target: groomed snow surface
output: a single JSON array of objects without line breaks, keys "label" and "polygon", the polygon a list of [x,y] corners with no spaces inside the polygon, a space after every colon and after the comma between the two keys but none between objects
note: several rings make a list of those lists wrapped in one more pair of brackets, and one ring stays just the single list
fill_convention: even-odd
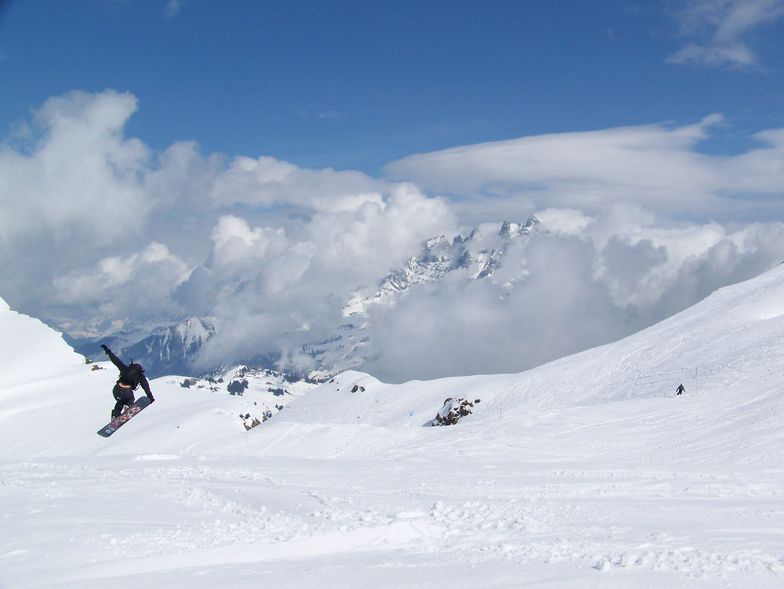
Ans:
[{"label": "groomed snow surface", "polygon": [[[181,386],[171,377],[151,382],[157,401],[107,440],[95,434],[108,419],[116,370],[106,363],[88,365],[45,325],[0,306],[0,585],[4,587],[128,588],[132,587],[441,588],[630,588],[783,587],[784,573],[784,266],[753,280],[721,290],[693,308],[629,338],[516,375],[480,376],[386,385],[363,373],[347,373],[299,398],[266,423],[246,432],[240,417],[249,400]],[[477,400],[471,413],[453,427],[424,428],[449,396]],[[521,331],[521,337],[554,337]],[[674,396],[680,382],[687,393]]]}]

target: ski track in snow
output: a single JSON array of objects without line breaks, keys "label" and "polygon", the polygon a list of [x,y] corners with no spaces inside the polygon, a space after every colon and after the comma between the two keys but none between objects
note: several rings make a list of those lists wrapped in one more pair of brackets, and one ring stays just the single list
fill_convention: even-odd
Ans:
[{"label": "ski track in snow", "polygon": [[177,465],[153,466],[132,458],[88,465],[61,461],[0,464],[3,520],[14,522],[15,536],[0,540],[0,568],[9,587],[39,586],[96,587],[104,583],[132,586],[137,575],[165,572],[189,579],[204,569],[313,558],[328,568],[332,557],[349,555],[360,562],[405,563],[409,554],[429,557],[430,561],[457,567],[495,567],[499,561],[525,569],[528,564],[576,565],[589,576],[615,572],[680,575],[683,581],[698,579],[728,580],[730,574],[761,575],[763,586],[781,586],[784,581],[784,556],[781,551],[784,534],[784,485],[778,474],[762,481],[732,474],[564,469],[521,470],[505,468],[503,464],[431,463],[424,469],[391,460],[342,464],[331,461],[296,461],[283,465],[256,460],[180,459]]}]

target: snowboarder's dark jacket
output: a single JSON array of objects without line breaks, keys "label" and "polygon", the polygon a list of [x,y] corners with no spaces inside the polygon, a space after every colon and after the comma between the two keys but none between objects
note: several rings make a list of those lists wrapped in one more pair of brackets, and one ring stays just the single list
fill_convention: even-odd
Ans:
[{"label": "snowboarder's dark jacket", "polygon": [[107,347],[102,346],[112,362],[116,366],[120,372],[120,376],[116,384],[134,391],[140,384],[150,401],[154,401],[148,382],[143,372],[143,368],[138,364],[134,364],[126,365]]}]

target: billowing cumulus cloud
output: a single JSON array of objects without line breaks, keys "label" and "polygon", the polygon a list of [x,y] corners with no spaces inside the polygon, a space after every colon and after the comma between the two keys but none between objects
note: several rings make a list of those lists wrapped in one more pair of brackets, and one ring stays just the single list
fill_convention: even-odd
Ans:
[{"label": "billowing cumulus cloud", "polygon": [[[49,318],[63,313],[80,316],[110,312],[127,317],[159,316],[163,313],[214,313],[209,305],[221,301],[214,291],[223,292],[235,281],[254,286],[265,297],[326,276],[346,281],[349,289],[398,263],[420,240],[454,224],[446,203],[425,196],[409,185],[384,182],[355,171],[307,170],[273,158],[226,157],[219,154],[203,155],[194,142],[180,142],[155,155],[140,139],[125,137],[124,127],[138,106],[135,96],[108,90],[97,94],[74,92],[48,100],[35,115],[29,136],[6,141],[0,150],[0,232],[3,296],[16,306]],[[206,267],[220,288],[202,282],[201,290],[195,288]]]},{"label": "billowing cumulus cloud", "polygon": [[151,310],[170,313],[176,311],[171,298],[175,289],[189,275],[189,269],[185,262],[171,253],[166,245],[152,242],[142,250],[124,257],[114,256],[103,258],[88,269],[77,269],[55,277],[53,281],[55,302],[67,305],[93,305],[103,314],[115,317],[146,315]]},{"label": "billowing cumulus cloud", "polygon": [[268,157],[257,158],[237,157],[226,171],[217,178],[210,195],[217,204],[248,204],[265,206],[290,205],[317,211],[330,211],[351,210],[368,201],[379,203],[383,201],[380,192],[388,188],[385,184],[359,172],[349,171],[336,171],[331,169],[315,170],[300,169],[295,165]]},{"label": "billowing cumulus cloud", "polygon": [[4,213],[0,218],[0,243],[9,243],[23,234],[29,236],[31,232],[53,240],[68,237],[71,232],[87,233],[97,243],[107,243],[114,240],[115,230],[111,223],[118,209],[131,209],[137,213],[128,219],[126,233],[134,234],[140,230],[150,204],[145,197],[142,177],[149,160],[149,151],[141,141],[122,137],[122,128],[137,106],[136,100],[132,95],[110,92],[95,95],[79,92],[74,92],[65,96],[51,99],[38,111],[35,119],[36,135],[21,149],[14,149],[5,144],[0,152],[0,194],[3,200]]},{"label": "billowing cumulus cloud", "polygon": [[756,134],[754,148],[730,157],[700,153],[699,144],[727,124],[717,114],[691,125],[655,125],[523,138],[411,156],[388,165],[385,179],[350,170],[306,169],[270,156],[203,154],[195,143],[182,140],[157,153],[123,131],[139,104],[131,94],[108,91],[95,94],[76,92],[48,100],[36,114],[27,136],[10,138],[0,149],[0,295],[17,309],[71,326],[101,318],[119,323],[189,315],[209,316],[219,329],[198,360],[203,367],[261,356],[277,357],[284,366],[308,370],[313,362],[302,346],[331,339],[346,320],[343,307],[360,288],[368,290],[419,252],[424,239],[468,233],[476,224],[493,231],[503,220],[523,221],[534,212],[541,222],[534,235],[509,247],[502,266],[489,278],[478,282],[458,272],[443,281],[413,288],[393,306],[369,306],[368,368],[389,379],[517,370],[630,333],[689,306],[722,285],[753,276],[781,261],[783,249],[784,130],[772,129]]},{"label": "billowing cumulus cloud", "polygon": [[150,165],[150,151],[141,141],[124,137],[122,132],[124,124],[137,108],[137,100],[131,94],[109,91],[97,95],[75,92],[48,100],[36,114],[31,132],[16,144],[4,143],[0,149],[0,264],[4,295],[11,303],[44,315],[52,301],[52,279],[91,261],[121,252],[138,240],[145,240],[145,220],[154,204],[145,191],[144,176]]},{"label": "billowing cumulus cloud", "polygon": [[291,358],[298,357],[301,344],[317,342],[333,336],[344,319],[343,308],[355,289],[374,283],[383,275],[402,264],[410,252],[417,250],[421,241],[444,229],[454,227],[454,219],[444,200],[427,198],[411,186],[401,185],[395,187],[384,200],[369,200],[350,210],[317,213],[291,234],[279,228],[253,227],[238,217],[222,217],[212,234],[214,248],[208,262],[180,289],[184,294],[192,287],[203,294],[206,289],[212,293],[202,311],[216,313],[221,320],[221,330],[205,349],[201,362],[207,366],[230,352],[233,357],[251,356],[260,350],[280,352]]}]

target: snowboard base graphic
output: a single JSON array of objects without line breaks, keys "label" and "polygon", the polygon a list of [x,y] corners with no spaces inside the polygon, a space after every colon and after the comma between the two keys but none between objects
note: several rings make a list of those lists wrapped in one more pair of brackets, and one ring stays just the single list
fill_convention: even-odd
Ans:
[{"label": "snowboard base graphic", "polygon": [[118,429],[152,402],[145,396],[143,396],[137,400],[119,416],[111,420],[107,425],[100,429],[97,433],[104,437],[109,437]]}]

